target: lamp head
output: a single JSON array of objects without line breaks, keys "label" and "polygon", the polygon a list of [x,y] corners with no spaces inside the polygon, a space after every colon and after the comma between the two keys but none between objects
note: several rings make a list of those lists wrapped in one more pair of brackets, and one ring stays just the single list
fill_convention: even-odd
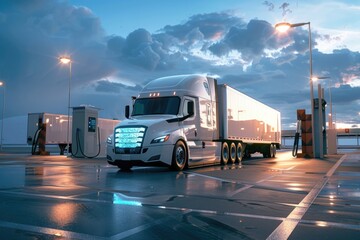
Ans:
[{"label": "lamp head", "polygon": [[61,57],[59,57],[59,61],[64,64],[67,64],[71,62],[71,58],[63,56]]},{"label": "lamp head", "polygon": [[275,26],[275,29],[279,31],[280,32],[285,32],[289,30],[292,26],[290,23],[286,22],[279,22],[281,23],[277,23]]},{"label": "lamp head", "polygon": [[315,82],[316,81],[324,79],[328,79],[331,77],[325,76],[313,76],[312,75],[311,80]]}]

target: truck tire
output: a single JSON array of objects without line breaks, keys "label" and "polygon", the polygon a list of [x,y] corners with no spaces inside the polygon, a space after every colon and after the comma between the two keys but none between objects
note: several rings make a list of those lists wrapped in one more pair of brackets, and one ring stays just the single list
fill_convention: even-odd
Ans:
[{"label": "truck tire", "polygon": [[239,141],[239,143],[237,143],[236,152],[236,162],[239,163],[241,162],[244,154],[242,145]]},{"label": "truck tire", "polygon": [[270,143],[269,145],[265,145],[263,148],[263,157],[266,158],[270,158],[271,156],[271,146],[272,146]]},{"label": "truck tire", "polygon": [[237,154],[236,150],[236,146],[234,142],[233,141],[230,145],[229,154],[230,152],[229,156],[229,160],[228,163],[230,164],[234,164],[236,161],[236,154]]},{"label": "truck tire", "polygon": [[269,152],[271,152],[271,156],[269,157],[274,158],[276,157],[276,145],[275,144],[271,144],[270,149],[271,147],[271,151]]},{"label": "truck tire", "polygon": [[171,169],[178,171],[179,171],[183,170],[186,166],[188,158],[188,156],[187,149],[185,145],[182,141],[179,141],[175,144],[173,152],[172,159]]},{"label": "truck tire", "polygon": [[251,158],[251,155],[248,149],[245,147],[244,158],[249,159]]},{"label": "truck tire", "polygon": [[225,142],[222,143],[221,154],[221,163],[222,165],[226,165],[229,159],[229,147],[227,143]]}]

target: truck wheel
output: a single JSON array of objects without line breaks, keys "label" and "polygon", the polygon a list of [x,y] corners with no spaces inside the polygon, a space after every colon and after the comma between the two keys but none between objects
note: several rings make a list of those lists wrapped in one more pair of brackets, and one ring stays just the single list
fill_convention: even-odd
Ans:
[{"label": "truck wheel", "polygon": [[232,142],[230,145],[230,149],[229,162],[227,163],[231,164],[234,164],[236,160],[236,147],[235,143]]},{"label": "truck wheel", "polygon": [[185,145],[182,141],[178,141],[175,145],[173,152],[172,158],[172,162],[171,167],[173,170],[180,171],[184,169],[187,163],[188,156],[187,155],[187,150]]},{"label": "truck wheel", "polygon": [[268,158],[271,157],[271,150],[272,146],[271,148],[272,145],[265,145],[263,151],[264,149],[263,156],[264,158]]},{"label": "truck wheel", "polygon": [[270,146],[271,150],[271,158],[275,158],[276,156],[276,145],[275,144],[271,144],[271,148]]},{"label": "truck wheel", "polygon": [[241,162],[244,154],[242,144],[240,143],[238,143],[236,149],[236,162],[239,163]]},{"label": "truck wheel", "polygon": [[251,154],[250,154],[248,149],[245,148],[245,151],[244,156],[246,159],[250,159],[251,158]]},{"label": "truck wheel", "polygon": [[221,163],[222,165],[226,165],[229,159],[229,147],[227,143],[225,142],[223,142],[221,152]]}]

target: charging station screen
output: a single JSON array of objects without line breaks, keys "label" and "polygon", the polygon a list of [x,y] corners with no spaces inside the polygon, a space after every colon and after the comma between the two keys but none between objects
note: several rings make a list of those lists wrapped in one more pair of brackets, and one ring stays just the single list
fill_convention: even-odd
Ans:
[{"label": "charging station screen", "polygon": [[96,132],[96,118],[94,117],[89,117],[88,120],[88,132]]}]

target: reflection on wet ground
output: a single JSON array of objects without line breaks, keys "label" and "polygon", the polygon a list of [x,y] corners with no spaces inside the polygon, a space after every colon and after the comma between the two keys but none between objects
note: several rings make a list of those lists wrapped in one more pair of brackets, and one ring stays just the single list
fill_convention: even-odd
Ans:
[{"label": "reflection on wet ground", "polygon": [[191,169],[181,172],[170,171],[166,168],[135,168],[130,172],[123,172],[107,164],[105,159],[72,159],[65,156],[52,156],[0,155],[0,235],[6,239],[164,239],[171,238],[198,239],[338,239],[344,236],[355,239],[360,237],[360,180],[360,154],[353,153],[331,156],[324,159],[293,159],[290,152],[279,152],[276,159],[267,159],[257,156],[238,165],[218,166]]}]

